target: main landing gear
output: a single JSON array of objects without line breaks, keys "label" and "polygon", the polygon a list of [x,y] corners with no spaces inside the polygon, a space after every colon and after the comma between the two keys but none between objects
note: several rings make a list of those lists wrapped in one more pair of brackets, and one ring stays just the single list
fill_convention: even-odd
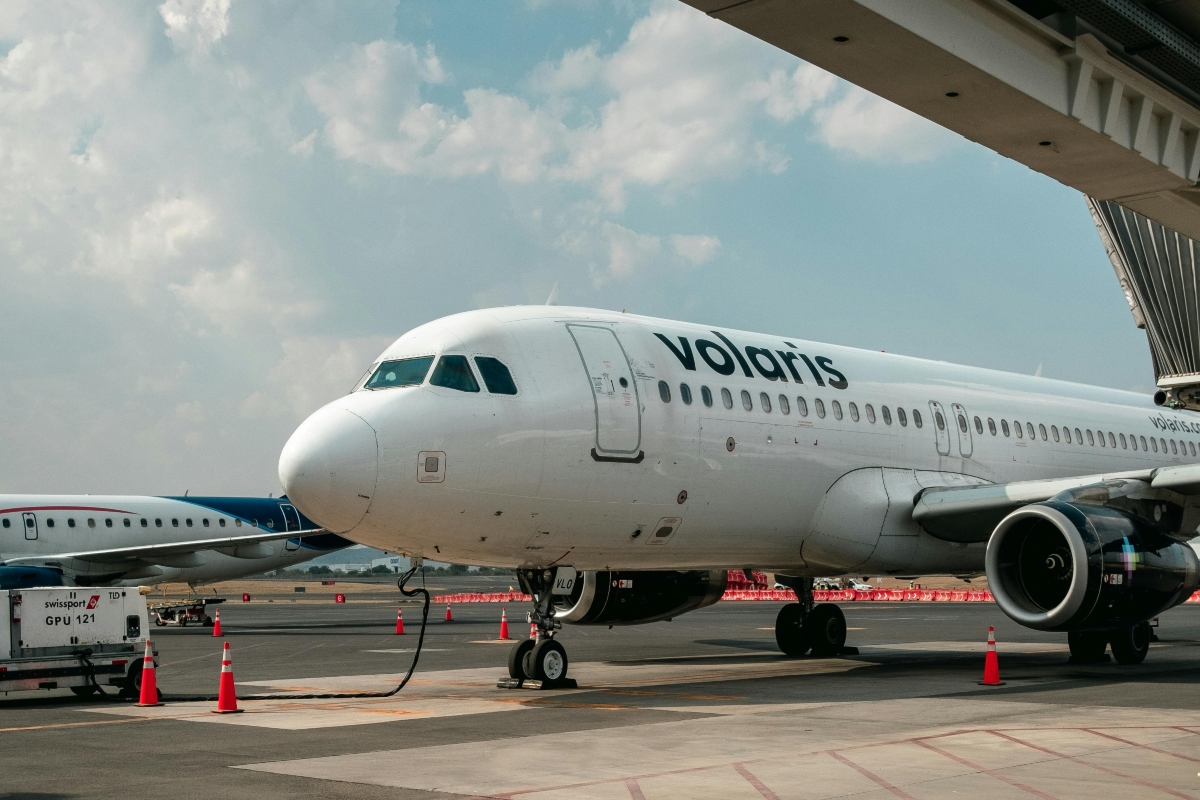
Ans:
[{"label": "main landing gear", "polygon": [[[809,652],[816,657],[830,657],[856,650],[845,646],[847,628],[844,614],[837,605],[831,603],[813,604],[813,580],[809,578],[788,578],[786,583],[796,594],[799,602],[786,605],[780,609],[775,626],[775,637],[780,650],[786,655],[794,657],[802,656]],[[777,580],[784,582],[783,576],[777,576]]]},{"label": "main landing gear", "polygon": [[552,569],[532,570],[518,570],[518,578],[523,590],[534,597],[534,609],[530,614],[530,620],[536,627],[536,637],[519,642],[510,651],[508,659],[509,679],[503,679],[497,684],[499,688],[521,688],[525,681],[537,681],[541,688],[577,688],[577,682],[567,676],[569,661],[565,648],[553,637],[563,626],[554,616],[552,589],[556,570]]},{"label": "main landing gear", "polygon": [[1124,665],[1136,665],[1142,663],[1147,656],[1152,636],[1152,630],[1149,622],[1141,622],[1132,626],[1104,631],[1073,631],[1068,633],[1068,642],[1071,654],[1070,663],[1077,664],[1099,663],[1107,661],[1106,650],[1111,644],[1112,655],[1116,663]]}]

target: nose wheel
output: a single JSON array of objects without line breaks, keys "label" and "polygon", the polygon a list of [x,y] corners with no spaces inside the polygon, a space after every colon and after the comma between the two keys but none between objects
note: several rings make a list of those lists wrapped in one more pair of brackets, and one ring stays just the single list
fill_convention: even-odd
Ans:
[{"label": "nose wheel", "polygon": [[577,682],[567,676],[569,661],[565,647],[554,637],[563,624],[554,617],[551,588],[554,570],[522,570],[518,574],[523,589],[533,597],[535,608],[530,614],[530,620],[536,627],[536,637],[520,641],[510,650],[507,663],[509,677],[498,682],[498,688],[522,688],[527,681],[537,682],[540,688],[577,688]]}]

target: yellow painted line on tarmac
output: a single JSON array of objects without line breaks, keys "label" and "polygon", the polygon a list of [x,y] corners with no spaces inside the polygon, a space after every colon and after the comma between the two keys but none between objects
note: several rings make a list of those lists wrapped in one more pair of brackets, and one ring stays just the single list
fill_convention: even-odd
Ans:
[{"label": "yellow painted line on tarmac", "polygon": [[132,717],[123,719],[113,720],[78,722],[0,728],[0,733],[25,731],[44,730],[88,726],[121,724],[146,721],[154,719],[162,719],[162,717]]}]

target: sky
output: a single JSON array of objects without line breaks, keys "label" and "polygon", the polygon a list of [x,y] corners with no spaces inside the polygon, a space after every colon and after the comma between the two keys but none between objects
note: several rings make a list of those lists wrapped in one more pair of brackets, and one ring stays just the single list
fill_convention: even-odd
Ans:
[{"label": "sky", "polygon": [[261,494],[279,491],[276,458],[287,437],[310,412],[347,391],[391,340],[433,318],[474,308],[545,301],[556,282],[562,304],[607,308],[1027,373],[1150,393],[1154,379],[1144,335],[1134,325],[1080,194],[673,0],[409,0],[387,2],[195,0],[137,3],[5,1],[0,18],[0,493]]}]

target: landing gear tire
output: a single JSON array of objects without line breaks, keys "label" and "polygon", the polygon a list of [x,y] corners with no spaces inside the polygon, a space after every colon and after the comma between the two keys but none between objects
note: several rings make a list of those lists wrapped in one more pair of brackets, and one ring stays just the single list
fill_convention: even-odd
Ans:
[{"label": "landing gear tire", "polygon": [[1152,632],[1149,622],[1142,622],[1127,628],[1124,628],[1111,632],[1111,645],[1113,657],[1119,664],[1128,665],[1134,665],[1142,663],[1147,656]]},{"label": "landing gear tire", "polygon": [[531,674],[527,673],[525,669],[526,663],[536,644],[535,640],[527,639],[516,644],[510,651],[508,659],[508,670],[510,678],[520,680],[532,678]]},{"label": "landing gear tire", "polygon": [[568,666],[568,660],[565,648],[554,639],[544,639],[535,646],[530,659],[533,673],[530,677],[545,684],[556,684],[566,678]]},{"label": "landing gear tire", "polygon": [[815,606],[809,614],[804,627],[804,634],[810,644],[813,656],[825,658],[839,655],[845,644],[847,629],[845,618],[841,608],[834,604],[826,603]]},{"label": "landing gear tire", "polygon": [[780,649],[786,656],[795,657],[803,656],[810,648],[810,643],[805,632],[802,607],[799,603],[792,603],[784,606],[779,611],[775,625],[775,638]]},{"label": "landing gear tire", "polygon": [[1070,662],[1084,664],[1101,662],[1106,660],[1105,652],[1108,646],[1108,636],[1107,632],[1085,631],[1073,631],[1068,633],[1068,643],[1071,655]]}]

